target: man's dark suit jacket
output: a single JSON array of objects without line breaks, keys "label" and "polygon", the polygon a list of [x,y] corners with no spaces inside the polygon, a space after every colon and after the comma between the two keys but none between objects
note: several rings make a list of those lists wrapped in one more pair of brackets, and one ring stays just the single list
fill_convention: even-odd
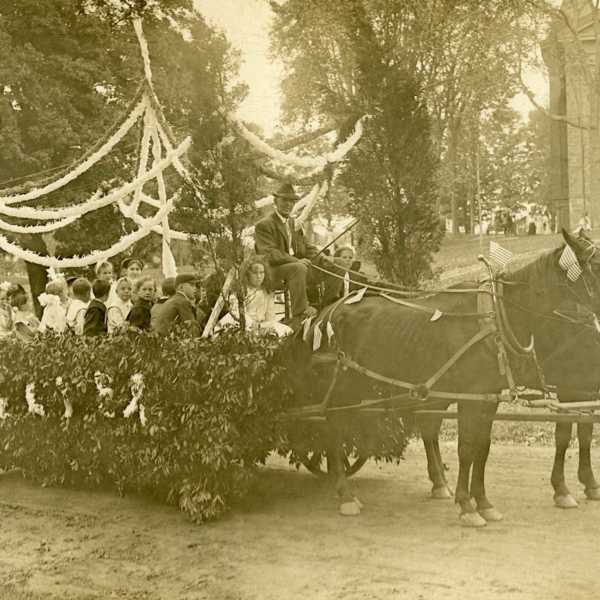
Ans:
[{"label": "man's dark suit jacket", "polygon": [[162,335],[168,335],[175,325],[185,325],[192,335],[200,335],[200,329],[193,306],[189,300],[181,292],[177,292],[167,300],[156,310],[152,311],[151,318],[151,329]]},{"label": "man's dark suit jacket", "polygon": [[106,307],[104,303],[94,298],[90,303],[86,311],[84,318],[84,323],[83,334],[87,336],[97,336],[107,334],[107,330]]},{"label": "man's dark suit jacket", "polygon": [[292,247],[294,251],[294,256],[290,256],[286,228],[277,214],[274,212],[258,222],[255,227],[255,249],[257,254],[264,255],[273,268],[284,264],[296,262],[302,258],[314,258],[318,252],[316,247],[306,242],[303,230],[296,231],[292,218],[290,221],[290,228],[292,232]]}]

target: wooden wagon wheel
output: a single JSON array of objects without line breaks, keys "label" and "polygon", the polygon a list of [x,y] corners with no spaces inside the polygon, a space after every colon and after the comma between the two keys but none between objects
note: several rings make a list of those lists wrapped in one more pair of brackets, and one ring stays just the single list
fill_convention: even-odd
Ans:
[{"label": "wooden wagon wheel", "polygon": [[[326,453],[316,452],[301,463],[314,475],[320,477],[326,477],[329,471],[329,467],[326,456]],[[368,460],[368,456],[352,456],[344,455],[344,461],[345,473],[346,477],[350,477],[358,472],[366,462]]]}]

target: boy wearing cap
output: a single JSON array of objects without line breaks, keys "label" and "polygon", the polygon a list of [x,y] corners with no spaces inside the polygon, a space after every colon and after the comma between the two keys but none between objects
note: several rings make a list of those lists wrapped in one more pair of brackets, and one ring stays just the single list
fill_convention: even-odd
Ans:
[{"label": "boy wearing cap", "polygon": [[151,329],[162,335],[168,335],[176,324],[184,324],[192,335],[200,335],[200,328],[195,313],[194,304],[196,297],[196,283],[200,280],[198,276],[191,274],[180,274],[175,279],[175,294],[165,301],[160,310],[152,312],[151,321]]},{"label": "boy wearing cap", "polygon": [[309,305],[307,295],[307,280],[312,261],[318,254],[317,248],[307,243],[302,230],[296,229],[294,221],[290,216],[293,208],[299,198],[296,194],[292,185],[288,183],[283,183],[274,194],[275,211],[258,222],[255,227],[255,248],[257,254],[263,255],[267,258],[274,282],[285,282],[290,292],[292,318],[304,318],[315,314],[316,310]]}]

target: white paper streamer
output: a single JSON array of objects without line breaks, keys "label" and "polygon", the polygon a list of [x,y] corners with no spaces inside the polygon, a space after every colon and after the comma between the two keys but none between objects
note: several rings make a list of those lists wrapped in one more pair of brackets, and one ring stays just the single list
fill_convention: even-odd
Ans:
[{"label": "white paper streamer", "polygon": [[347,305],[357,303],[361,301],[365,294],[367,290],[367,288],[365,287],[358,291],[353,295],[348,298],[348,299],[343,303]]},{"label": "white paper streamer", "polygon": [[114,147],[129,131],[144,112],[146,104],[146,100],[141,100],[128,117],[110,139],[105,144],[74,170],[66,174],[61,178],[46,185],[40,188],[36,188],[26,193],[6,196],[0,196],[0,205],[6,205],[34,200],[58,190],[79,177],[88,170],[110,152]]},{"label": "white paper streamer", "polygon": [[324,169],[329,164],[339,162],[356,144],[363,134],[363,128],[362,121],[364,117],[358,120],[353,133],[344,143],[339,145],[334,151],[323,156],[315,158],[309,157],[300,157],[294,154],[283,152],[272,147],[266,142],[246,128],[240,120],[231,112],[225,116],[236,126],[240,133],[256,150],[272,159],[282,163],[291,165],[302,168],[310,168],[320,170]]},{"label": "white paper streamer", "polygon": [[74,216],[44,224],[27,226],[12,224],[0,219],[0,229],[13,233],[34,234],[48,233],[69,225],[76,221],[78,217]]},{"label": "white paper streamer", "polygon": [[174,157],[182,155],[188,150],[192,139],[188,137],[171,154],[171,152],[157,165],[140,177],[101,197],[99,191],[86,203],[59,208],[51,210],[28,207],[16,208],[0,204],[0,213],[11,217],[41,220],[53,220],[73,216],[80,216],[116,202],[145,184],[171,165]]},{"label": "white paper streamer", "polygon": [[328,344],[331,344],[331,341],[335,334],[332,325],[330,321],[327,321],[326,331],[327,333],[328,340]]},{"label": "white paper streamer", "polygon": [[313,321],[314,317],[307,317],[303,322],[303,335],[302,337],[303,341],[307,341],[310,329],[311,322]]},{"label": "white paper streamer", "polygon": [[148,46],[147,41],[143,32],[142,23],[141,18],[137,18],[133,20],[134,29],[137,35],[144,66],[144,70],[146,79],[152,87],[152,76],[150,60]]},{"label": "white paper streamer", "polygon": [[169,203],[152,217],[147,220],[145,226],[131,233],[124,236],[110,248],[100,251],[96,250],[87,255],[81,257],[63,258],[58,258],[40,255],[32,251],[26,250],[11,242],[5,237],[0,234],[0,249],[17,257],[28,262],[48,267],[61,268],[72,268],[89,266],[108,259],[124,251],[130,246],[150,234],[154,226],[161,222],[165,214],[172,210],[173,205]]},{"label": "white paper streamer", "polygon": [[312,348],[313,352],[318,350],[320,348],[322,340],[322,333],[321,329],[322,321],[315,324],[313,331],[313,343]]}]

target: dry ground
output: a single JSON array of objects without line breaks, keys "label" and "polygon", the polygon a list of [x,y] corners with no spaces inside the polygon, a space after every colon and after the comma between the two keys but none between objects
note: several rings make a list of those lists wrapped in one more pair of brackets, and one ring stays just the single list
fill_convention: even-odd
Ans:
[{"label": "dry ground", "polygon": [[[0,597],[15,600],[47,598],[74,599],[99,598],[293,600],[440,599],[576,600],[598,597],[600,546],[600,504],[585,501],[575,483],[575,456],[568,461],[569,478],[581,502],[578,510],[562,511],[553,507],[548,480],[553,448],[494,445],[489,465],[488,487],[490,496],[505,514],[505,521],[476,531],[461,528],[453,502],[429,500],[424,457],[419,445],[413,442],[400,466],[369,463],[353,480],[366,509],[358,519],[337,516],[335,498],[326,484],[274,458],[261,475],[259,491],[253,500],[220,522],[202,526],[191,525],[177,510],[133,498],[34,487],[13,475],[0,480],[0,514],[2,522],[0,553]],[[456,476],[454,443],[446,443],[445,454],[453,481]]]}]

